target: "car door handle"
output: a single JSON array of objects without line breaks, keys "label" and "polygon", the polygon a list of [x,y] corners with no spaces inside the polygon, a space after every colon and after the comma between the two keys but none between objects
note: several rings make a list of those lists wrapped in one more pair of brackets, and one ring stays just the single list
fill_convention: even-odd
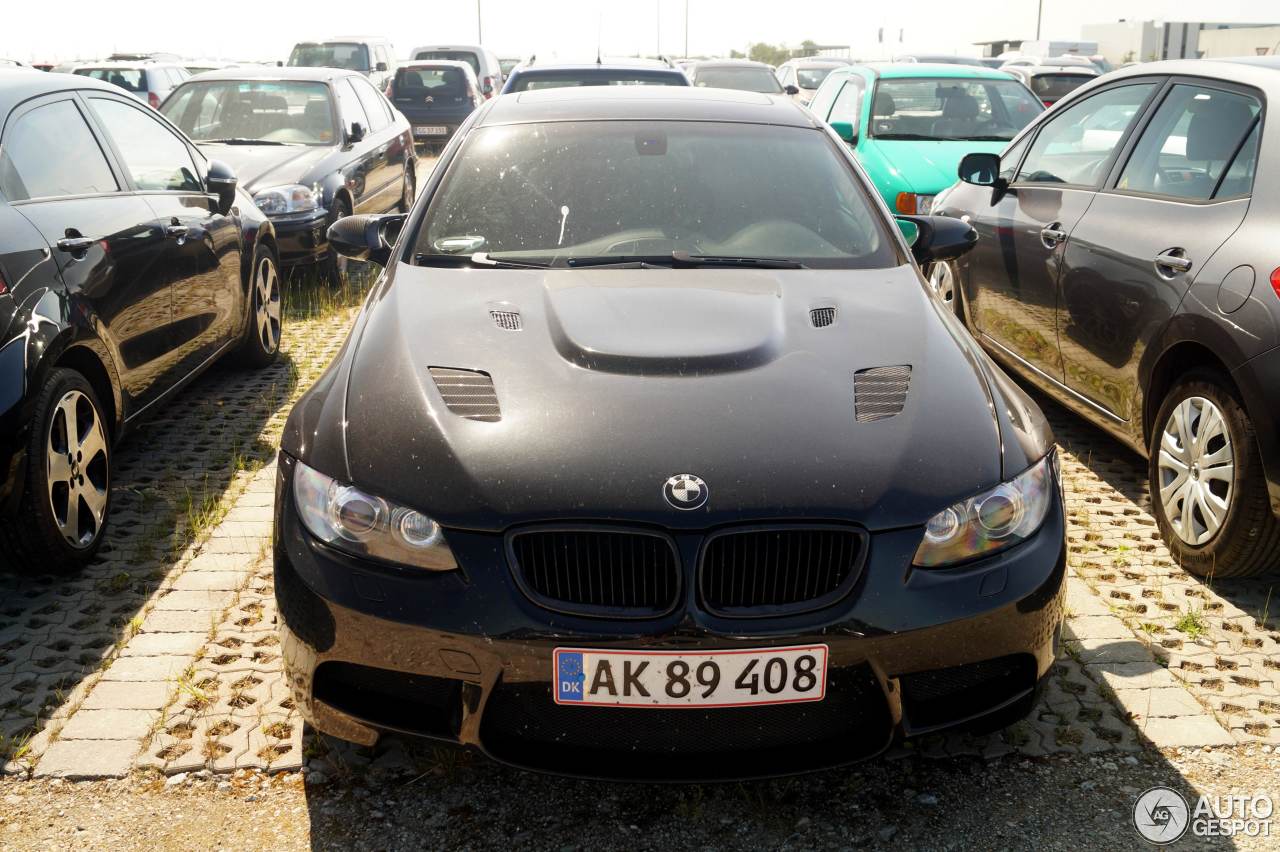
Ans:
[{"label": "car door handle", "polygon": [[65,237],[58,240],[55,246],[61,251],[73,254],[81,254],[87,251],[97,241],[87,237],[80,236],[76,237]]},{"label": "car door handle", "polygon": [[189,236],[189,230],[186,225],[176,224],[172,224],[165,227],[165,237],[181,239]]},{"label": "car door handle", "polygon": [[1055,223],[1040,230],[1040,235],[1042,243],[1045,247],[1052,250],[1059,244],[1065,241],[1068,235],[1061,227],[1061,223]]},{"label": "car door handle", "polygon": [[1178,274],[1190,271],[1193,266],[1193,261],[1184,256],[1181,249],[1172,249],[1167,252],[1157,255],[1153,260],[1157,273],[1167,278],[1172,278]]}]

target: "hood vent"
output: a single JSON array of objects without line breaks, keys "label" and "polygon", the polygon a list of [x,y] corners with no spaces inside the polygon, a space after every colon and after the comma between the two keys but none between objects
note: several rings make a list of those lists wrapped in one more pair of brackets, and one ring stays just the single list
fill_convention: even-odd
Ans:
[{"label": "hood vent", "polygon": [[912,368],[908,365],[867,368],[854,373],[855,419],[859,422],[869,422],[890,418],[900,413],[905,405]]},{"label": "hood vent", "polygon": [[468,419],[495,423],[502,418],[491,376],[486,372],[442,367],[429,367],[429,371],[446,405],[451,412]]},{"label": "hood vent", "polygon": [[812,309],[810,312],[811,324],[816,328],[821,328],[829,326],[834,323],[836,314],[836,308],[829,306]]},{"label": "hood vent", "polygon": [[498,327],[506,330],[515,331],[522,330],[522,320],[521,316],[518,312],[502,310],[490,310],[491,316]]}]

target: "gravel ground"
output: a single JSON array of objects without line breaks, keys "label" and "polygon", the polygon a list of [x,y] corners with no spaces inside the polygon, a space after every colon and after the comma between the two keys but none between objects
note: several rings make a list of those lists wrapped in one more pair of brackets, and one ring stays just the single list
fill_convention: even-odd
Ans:
[{"label": "gravel ground", "polygon": [[[737,848],[1020,849],[1145,849],[1131,825],[1131,807],[1136,795],[1154,785],[1170,785],[1189,795],[1260,791],[1280,800],[1280,750],[1252,744],[1225,749],[1189,749],[1124,756],[930,760],[905,752],[849,769],[769,782],[692,786],[615,785],[547,778],[445,751],[426,773],[376,769],[355,771],[347,778],[314,783],[297,772],[268,776],[244,770],[232,776],[155,776],[103,782],[0,782],[0,849],[454,849]],[[1275,849],[1276,839],[1199,840],[1186,837],[1177,849]]]}]

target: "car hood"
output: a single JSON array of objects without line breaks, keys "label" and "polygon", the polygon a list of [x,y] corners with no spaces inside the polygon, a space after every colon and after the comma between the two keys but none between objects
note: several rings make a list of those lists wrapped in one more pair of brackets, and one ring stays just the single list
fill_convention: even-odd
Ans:
[{"label": "car hood", "polygon": [[[892,197],[900,191],[906,191],[929,195],[935,194],[956,182],[959,164],[965,154],[977,152],[1000,153],[1008,142],[964,141],[938,141],[878,140],[871,136],[860,143],[857,152],[861,163],[885,195],[884,185],[893,184]],[[893,199],[886,195],[893,209]]]},{"label": "car hood", "polygon": [[316,181],[308,174],[333,150],[325,146],[290,145],[286,146],[262,145],[237,145],[200,143],[198,147],[208,158],[220,160],[230,166],[236,174],[240,186],[251,194],[268,187],[298,183],[309,185]]},{"label": "car hood", "polygon": [[[692,528],[753,519],[845,519],[878,529],[920,524],[949,504],[998,482],[1009,462],[1000,426],[1011,405],[994,401],[990,364],[950,315],[940,311],[912,267],[872,271],[656,270],[458,270],[400,265],[370,300],[337,366],[297,405],[283,447],[327,472],[380,495],[428,512],[447,526],[496,530],[522,521],[596,519]],[[431,373],[432,367],[482,371],[490,375],[501,413],[497,422],[474,421],[451,411]],[[901,412],[884,420],[857,419],[873,398],[855,399],[855,372],[869,368],[911,366],[909,386]],[[704,479],[711,498],[697,511],[677,511],[664,502],[663,483],[681,472]],[[809,311],[834,306],[835,323],[815,328]],[[521,330],[500,328],[492,311],[519,313]],[[1021,452],[1012,463],[1020,468],[1044,447]],[[1033,404],[1021,398],[1022,419],[1040,417]]]}]

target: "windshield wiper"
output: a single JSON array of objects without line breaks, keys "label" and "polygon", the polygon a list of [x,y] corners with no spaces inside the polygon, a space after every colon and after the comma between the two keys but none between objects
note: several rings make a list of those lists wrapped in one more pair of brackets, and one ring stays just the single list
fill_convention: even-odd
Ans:
[{"label": "windshield wiper", "polygon": [[929,135],[913,133],[877,133],[872,135],[877,139],[895,141],[950,141],[943,138]]},{"label": "windshield wiper", "polygon": [[566,261],[571,268],[598,267],[614,267],[627,266],[641,268],[660,266],[681,268],[736,267],[772,269],[805,269],[804,265],[795,261],[770,258],[709,255],[696,255],[677,250],[665,255],[572,257]]},{"label": "windshield wiper", "polygon": [[282,146],[302,144],[272,140],[267,140],[238,137],[232,138],[210,139],[197,140],[200,142],[218,144],[241,145],[271,145]]},{"label": "windshield wiper", "polygon": [[417,253],[414,260],[415,265],[428,266],[468,267],[522,269],[544,269],[549,268],[549,264],[543,263],[519,261],[509,261],[496,259],[483,252],[453,255],[447,254]]}]

